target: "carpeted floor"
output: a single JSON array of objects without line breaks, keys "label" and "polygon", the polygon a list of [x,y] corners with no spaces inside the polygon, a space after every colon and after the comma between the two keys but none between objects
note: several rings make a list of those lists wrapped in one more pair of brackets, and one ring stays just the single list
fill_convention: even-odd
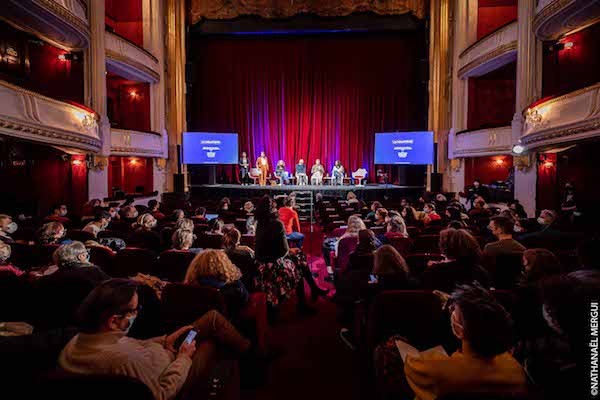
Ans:
[{"label": "carpeted floor", "polygon": [[[242,399],[279,400],[284,399],[288,400],[349,399],[367,398],[361,395],[361,382],[358,378],[352,352],[344,346],[338,336],[338,329],[335,316],[335,305],[330,297],[320,299],[315,305],[318,309],[318,314],[304,318],[295,314],[295,299],[284,305],[279,319],[271,328],[270,343],[277,348],[283,349],[283,355],[271,364],[266,384],[257,389],[243,392]],[[302,231],[307,236],[303,247],[313,270],[319,270],[318,282],[321,287],[333,288],[322,280],[326,275],[325,265],[321,254],[321,232],[318,226],[314,225],[314,232],[310,234],[310,225],[302,225]]]}]

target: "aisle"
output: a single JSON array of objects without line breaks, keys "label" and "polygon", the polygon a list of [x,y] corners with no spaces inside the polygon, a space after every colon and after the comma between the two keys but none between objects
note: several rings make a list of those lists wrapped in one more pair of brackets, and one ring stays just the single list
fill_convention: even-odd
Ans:
[{"label": "aisle", "polygon": [[[335,313],[335,304],[328,298],[318,300],[318,314],[308,317],[298,317],[295,312],[295,300],[285,305],[280,320],[271,328],[271,342],[274,346],[284,349],[284,354],[271,365],[267,382],[264,386],[251,392],[242,393],[242,399],[247,400],[253,399],[260,400],[293,400],[352,399],[357,392],[352,386],[356,381],[352,376],[352,353],[339,341]],[[323,287],[332,287],[322,282],[325,273],[325,265],[321,256],[321,235],[317,225],[311,241],[308,235],[309,225],[302,225],[302,231],[308,236],[304,248],[309,257],[309,263],[313,255],[313,267],[321,269],[319,284]]]}]

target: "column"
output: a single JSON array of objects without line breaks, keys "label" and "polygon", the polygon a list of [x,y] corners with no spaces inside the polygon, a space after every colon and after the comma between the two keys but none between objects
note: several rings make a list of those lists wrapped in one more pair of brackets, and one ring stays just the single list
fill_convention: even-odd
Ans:
[{"label": "column", "polygon": [[109,196],[108,179],[108,169],[97,165],[102,162],[106,165],[107,157],[110,156],[111,140],[110,124],[107,116],[106,87],[105,30],[105,0],[96,0],[88,4],[91,37],[91,41],[86,60],[88,67],[86,71],[89,91],[87,99],[90,103],[91,108],[100,115],[99,130],[103,145],[100,151],[95,157],[96,161],[88,172],[88,198],[103,198]]},{"label": "column", "polygon": [[[168,62],[167,69],[166,96],[168,100],[167,105],[167,121],[168,139],[167,188],[172,191],[174,186],[173,175],[178,173],[178,164],[177,145],[181,145],[182,134],[186,129],[186,97],[185,66],[186,62],[185,41],[185,2],[177,0],[166,0],[167,29],[167,58]],[[182,172],[186,173],[184,165]],[[187,186],[187,173],[185,185]]]},{"label": "column", "polygon": [[[535,15],[535,0],[519,0],[518,9],[518,50],[516,86],[516,102],[515,113],[512,123],[512,133],[513,143],[517,143],[522,134],[524,123],[523,110],[529,105],[541,97],[542,59],[542,44],[535,35],[532,28],[533,19]],[[535,162],[529,162],[527,167],[515,170],[515,182],[514,197],[520,201],[528,215],[534,216],[536,208],[536,193],[537,171]],[[531,160],[535,161],[536,154],[528,154]]]},{"label": "column", "polygon": [[449,89],[451,77],[450,72],[451,11],[450,4],[451,0],[431,0],[430,57],[429,103],[428,122],[429,130],[434,132],[435,141],[438,145],[438,152],[437,156],[438,170],[428,169],[428,176],[427,189],[431,190],[430,172],[436,173],[445,171],[446,167],[448,134],[450,127],[450,96]]}]

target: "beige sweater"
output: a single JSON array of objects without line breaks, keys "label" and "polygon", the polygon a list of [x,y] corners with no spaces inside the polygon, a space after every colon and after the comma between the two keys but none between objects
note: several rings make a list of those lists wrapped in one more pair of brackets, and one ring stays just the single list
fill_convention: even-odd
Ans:
[{"label": "beige sweater", "polygon": [[165,336],[143,341],[130,338],[125,336],[124,332],[110,332],[95,334],[78,334],[66,345],[59,357],[59,368],[70,373],[87,374],[122,375],[136,378],[146,384],[152,391],[156,399],[165,400],[174,398],[185,382],[192,362],[188,356],[182,355],[176,356],[171,352],[163,347]]}]

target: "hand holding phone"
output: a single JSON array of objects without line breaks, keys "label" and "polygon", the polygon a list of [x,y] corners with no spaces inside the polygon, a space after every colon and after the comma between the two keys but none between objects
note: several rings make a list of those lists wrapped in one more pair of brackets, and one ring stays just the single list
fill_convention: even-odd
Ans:
[{"label": "hand holding phone", "polygon": [[193,340],[194,340],[197,335],[197,331],[193,330],[190,330],[184,341],[185,343],[190,344],[191,344]]},{"label": "hand holding phone", "polygon": [[375,275],[371,274],[370,277],[370,283],[378,283],[378,279]]}]

